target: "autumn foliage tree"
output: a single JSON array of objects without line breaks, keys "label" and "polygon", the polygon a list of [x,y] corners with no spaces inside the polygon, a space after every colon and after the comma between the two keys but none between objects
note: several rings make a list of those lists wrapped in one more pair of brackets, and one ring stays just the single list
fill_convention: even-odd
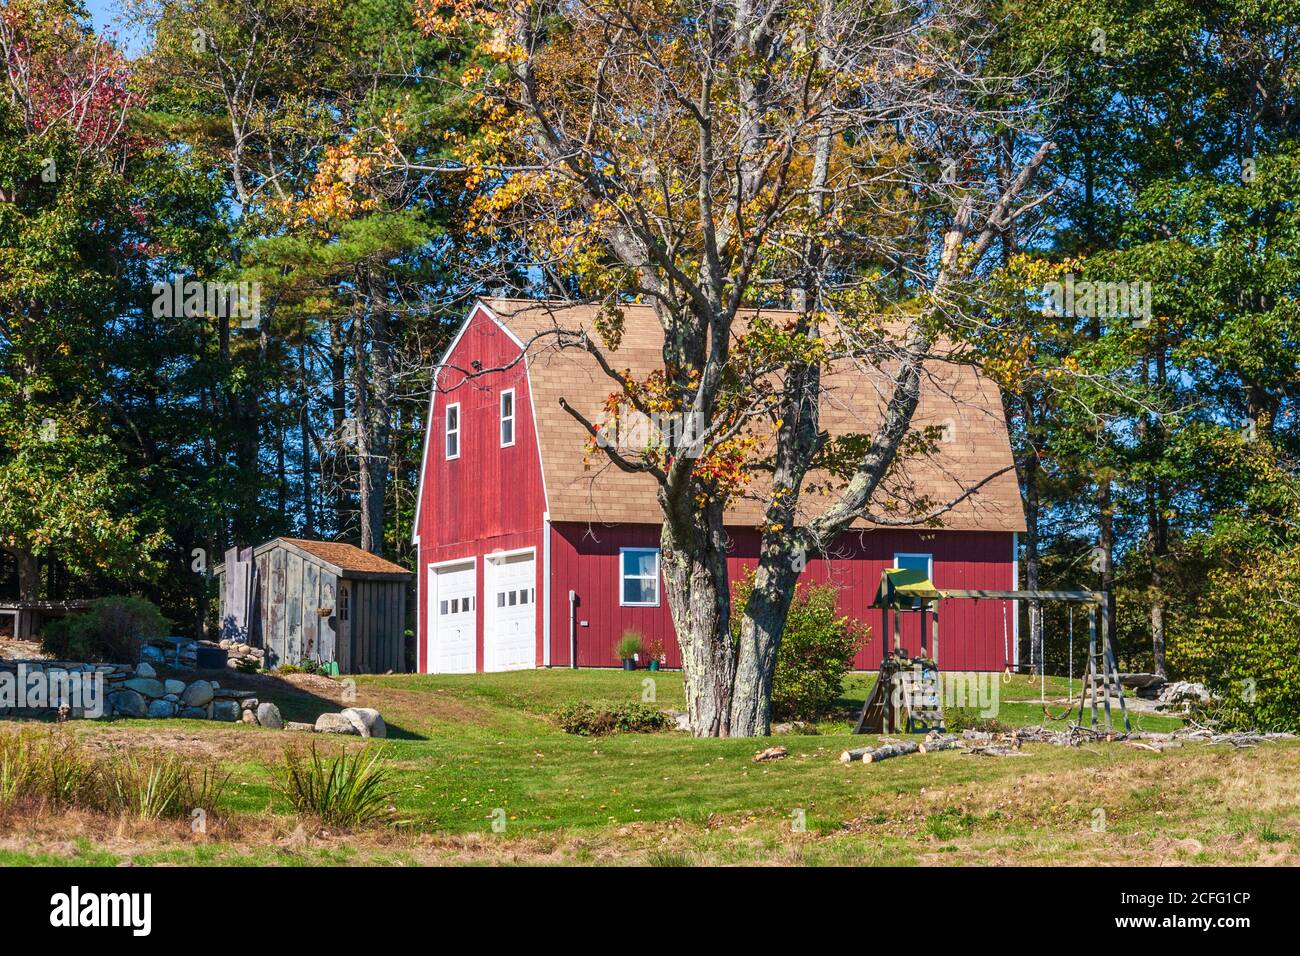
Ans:
[{"label": "autumn foliage tree", "polygon": [[[1028,190],[1051,145],[1031,138],[1034,75],[992,75],[983,46],[993,28],[978,2],[880,4],[863,0],[580,0],[571,4],[516,0],[426,0],[419,22],[430,32],[478,31],[495,62],[467,70],[461,81],[475,92],[489,134],[466,143],[455,158],[468,177],[494,183],[471,210],[480,227],[524,254],[548,297],[600,305],[600,334],[557,328],[550,344],[589,351],[610,376],[614,402],[642,415],[673,413],[697,423],[691,454],[663,447],[632,454],[599,440],[602,424],[569,409],[616,468],[653,475],[663,513],[662,567],[683,659],[691,727],[698,736],[766,734],[776,653],[803,556],[827,546],[857,518],[897,524],[935,520],[950,503],[933,502],[916,514],[872,514],[873,498],[909,439],[925,364],[940,337],[960,338],[986,254],[1003,230],[1038,204]],[[760,471],[767,477],[760,560],[735,643],[732,639],[724,510]],[[833,441],[818,424],[826,374],[848,362],[882,376],[884,415],[853,439]],[[663,366],[645,381],[621,371],[617,356],[622,302],[651,303],[663,327]],[[1022,128],[1026,144],[1009,175],[997,175],[995,133]],[[830,468],[836,479],[828,508],[811,509],[804,494],[809,474]],[[753,312],[762,308],[791,310],[778,320]]]},{"label": "autumn foliage tree", "polygon": [[102,389],[117,310],[129,308],[130,280],[140,276],[148,216],[133,199],[126,171],[148,146],[128,132],[126,117],[134,102],[128,68],[120,54],[83,24],[77,4],[10,2],[0,12],[0,296],[0,547],[13,555],[21,598],[39,597],[39,561],[50,558],[77,575],[136,575],[153,567],[153,553],[165,537],[140,496],[139,479],[111,435],[114,398]]}]

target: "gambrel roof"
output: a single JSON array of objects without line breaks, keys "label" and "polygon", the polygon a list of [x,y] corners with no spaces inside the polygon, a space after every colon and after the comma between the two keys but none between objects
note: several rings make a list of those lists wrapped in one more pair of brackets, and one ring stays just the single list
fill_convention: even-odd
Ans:
[{"label": "gambrel roof", "polygon": [[[588,456],[583,428],[560,406],[561,399],[593,421],[601,421],[603,403],[616,388],[590,355],[576,348],[557,348],[545,331],[585,329],[599,342],[595,328],[596,308],[524,300],[492,299],[479,303],[503,331],[522,346],[531,343],[526,359],[550,520],[608,523],[661,523],[655,481],[650,475],[623,473],[598,452]],[[915,431],[931,426],[945,427],[945,439],[933,454],[911,458],[901,467],[911,497],[924,497],[935,505],[946,504],[964,489],[1013,464],[999,388],[971,365],[935,359],[927,362],[920,403],[911,424]],[[833,370],[825,378],[820,423],[831,434],[872,433],[881,416],[892,384],[885,372],[857,367]],[[956,530],[1019,532],[1026,528],[1015,472],[1009,469],[942,516],[939,527]],[[625,305],[622,337],[617,350],[605,352],[611,365],[641,378],[662,365],[662,328],[651,306]],[[765,479],[759,477],[728,509],[729,525],[756,525],[762,521],[767,497]],[[827,475],[812,475],[800,502],[806,518],[822,512],[835,498],[810,489],[826,484]],[[872,513],[885,514],[890,506],[882,489],[873,502]],[[444,367],[440,388],[454,387],[455,371]]]}]

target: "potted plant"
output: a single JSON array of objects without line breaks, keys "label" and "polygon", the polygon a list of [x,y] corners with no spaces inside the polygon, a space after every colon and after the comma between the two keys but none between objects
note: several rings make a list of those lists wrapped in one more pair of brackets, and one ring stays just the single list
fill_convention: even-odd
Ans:
[{"label": "potted plant", "polygon": [[623,669],[629,671],[635,670],[637,657],[642,651],[643,646],[640,634],[633,630],[627,630],[617,645],[617,654],[622,661]]},{"label": "potted plant", "polygon": [[662,662],[664,657],[664,644],[661,639],[656,638],[649,641],[646,647],[646,651],[648,659],[648,668],[652,671],[658,671]]}]

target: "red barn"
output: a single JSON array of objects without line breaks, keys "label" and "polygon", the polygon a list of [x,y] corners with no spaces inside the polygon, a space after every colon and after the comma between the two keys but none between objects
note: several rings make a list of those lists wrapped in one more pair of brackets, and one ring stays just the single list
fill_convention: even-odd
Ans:
[{"label": "red barn", "polygon": [[[421,672],[477,672],[571,665],[573,647],[579,666],[616,666],[615,646],[628,627],[665,644],[667,667],[681,664],[657,561],[661,519],[652,476],[623,473],[592,454],[587,462],[583,429],[559,406],[562,398],[593,421],[613,386],[587,353],[532,340],[547,329],[593,328],[594,309],[515,300],[488,300],[475,304],[437,369],[430,402],[413,540],[418,546],[418,665]],[[860,523],[840,538],[829,554],[809,558],[802,580],[834,583],[839,589],[841,611],[876,626],[878,612],[868,612],[883,567],[924,566],[938,587],[1009,589],[1017,587],[1017,535],[1025,526],[1015,475],[1007,471],[944,515],[941,528],[896,529]],[[966,364],[931,361],[913,427],[940,426],[944,433],[935,453],[908,462],[904,479],[914,494],[940,504],[1012,462],[998,388]],[[945,670],[999,670],[1017,664],[1016,615],[1011,601],[950,601],[941,613],[940,664]],[[828,383],[821,419],[832,435],[865,430],[882,405],[880,383],[858,370]],[[648,306],[627,306],[616,363],[641,376],[661,364],[662,327]],[[764,502],[748,495],[728,510],[733,576],[755,562]],[[857,668],[875,670],[881,658],[874,640],[857,655]],[[911,651],[919,648],[916,620],[903,634]],[[807,493],[810,508],[823,504]]]}]

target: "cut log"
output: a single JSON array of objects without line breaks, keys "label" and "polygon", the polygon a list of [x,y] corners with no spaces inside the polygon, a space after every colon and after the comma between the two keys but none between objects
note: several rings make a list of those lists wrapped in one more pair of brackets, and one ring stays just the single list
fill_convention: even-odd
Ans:
[{"label": "cut log", "polygon": [[911,741],[881,746],[863,755],[862,759],[865,764],[873,763],[899,756],[918,752],[920,745]]},{"label": "cut log", "polygon": [[929,738],[919,745],[919,753],[924,754],[959,748],[963,745],[955,736],[946,736]]},{"label": "cut log", "polygon": [[856,761],[862,760],[865,755],[871,752],[875,748],[867,747],[863,747],[843,751],[840,756],[840,762],[846,764]]}]

